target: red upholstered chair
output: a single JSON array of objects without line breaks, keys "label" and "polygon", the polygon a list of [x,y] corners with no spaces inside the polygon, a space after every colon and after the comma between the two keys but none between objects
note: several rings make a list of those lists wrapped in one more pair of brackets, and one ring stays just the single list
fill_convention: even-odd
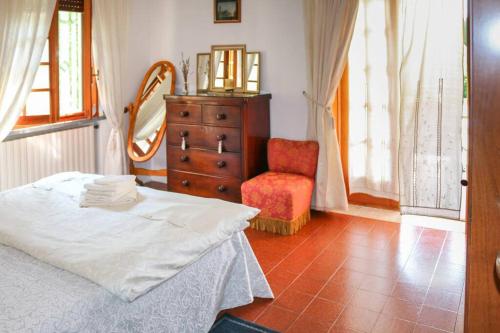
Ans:
[{"label": "red upholstered chair", "polygon": [[310,204],[315,181],[319,148],[318,142],[312,141],[297,141],[274,138],[268,141],[268,162],[270,171],[264,173],[243,183],[241,187],[243,204],[261,209],[261,213],[251,221],[251,228],[286,235],[290,235],[296,232],[310,220]]}]

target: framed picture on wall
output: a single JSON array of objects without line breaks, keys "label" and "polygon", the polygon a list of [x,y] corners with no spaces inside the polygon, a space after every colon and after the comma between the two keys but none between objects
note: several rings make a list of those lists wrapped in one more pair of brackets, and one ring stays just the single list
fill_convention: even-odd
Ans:
[{"label": "framed picture on wall", "polygon": [[214,4],[214,23],[237,23],[241,22],[241,0],[213,0]]}]

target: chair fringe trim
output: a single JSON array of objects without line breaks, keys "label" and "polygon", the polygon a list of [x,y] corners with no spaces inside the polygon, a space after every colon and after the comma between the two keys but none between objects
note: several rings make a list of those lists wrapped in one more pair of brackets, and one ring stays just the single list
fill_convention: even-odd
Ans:
[{"label": "chair fringe trim", "polygon": [[306,223],[310,221],[310,211],[309,209],[291,221],[273,218],[263,217],[259,215],[251,220],[250,221],[250,226],[254,229],[275,233],[283,235],[290,235],[294,234],[303,227]]}]

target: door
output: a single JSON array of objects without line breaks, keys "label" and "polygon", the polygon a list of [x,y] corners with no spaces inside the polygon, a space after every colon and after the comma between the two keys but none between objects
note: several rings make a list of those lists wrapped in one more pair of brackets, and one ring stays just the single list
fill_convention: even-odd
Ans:
[{"label": "door", "polygon": [[470,28],[470,49],[469,53],[470,83],[469,161],[470,165],[469,174],[468,199],[467,272],[465,316],[465,330],[470,333],[483,332],[500,332],[500,281],[495,272],[495,263],[500,246],[500,0],[469,0]]}]

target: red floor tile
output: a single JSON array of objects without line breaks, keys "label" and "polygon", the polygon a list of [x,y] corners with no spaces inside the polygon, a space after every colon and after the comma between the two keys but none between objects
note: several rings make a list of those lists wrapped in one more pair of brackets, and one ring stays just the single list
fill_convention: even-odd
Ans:
[{"label": "red floor tile", "polygon": [[376,323],[372,331],[374,333],[412,333],[416,325],[414,322],[407,321],[389,316],[382,313],[378,318]]},{"label": "red floor tile", "polygon": [[334,333],[365,332],[441,332],[445,331],[463,333],[465,261],[465,234],[448,232],[415,226],[378,221],[339,214],[313,212],[311,221],[298,234],[291,236],[283,236],[247,229],[246,234],[276,296],[275,300],[256,299],[255,303],[227,311],[236,316],[282,332],[330,332]]},{"label": "red floor tile", "polygon": [[464,331],[464,316],[460,314],[459,314],[456,321],[455,328],[454,332],[457,333],[463,333]]},{"label": "red floor tile", "polygon": [[415,329],[414,332],[415,333],[444,333],[445,331],[431,327],[423,325],[418,324]]},{"label": "red floor tile", "polygon": [[352,306],[366,309],[377,312],[381,312],[386,302],[388,297],[384,295],[377,293],[367,291],[363,290],[358,290],[352,299],[349,305]]},{"label": "red floor tile", "polygon": [[416,322],[419,316],[420,308],[421,310],[421,305],[418,305],[413,302],[407,300],[403,300],[393,297],[389,297],[382,311],[385,314],[397,318],[409,321]]},{"label": "red floor tile", "polygon": [[457,317],[457,313],[440,309],[438,309],[427,306],[424,305],[417,323],[432,327],[450,332],[454,330]]},{"label": "red floor tile", "polygon": [[461,293],[456,293],[445,290],[440,289],[430,288],[426,297],[424,304],[433,307],[447,310],[456,312],[459,310],[461,299]]},{"label": "red floor tile", "polygon": [[332,323],[336,320],[342,311],[344,307],[342,304],[317,298],[305,309],[304,313],[307,317],[320,321]]},{"label": "red floor tile", "polygon": [[317,279],[313,277],[302,275],[291,285],[291,289],[304,293],[315,295],[321,290],[326,283],[326,281]]},{"label": "red floor tile", "polygon": [[359,331],[357,331],[345,328],[337,327],[336,328],[335,326],[330,329],[329,333],[359,333]]},{"label": "red floor tile", "polygon": [[359,289],[380,293],[386,295],[391,295],[396,283],[393,279],[386,278],[370,275],[365,275]]},{"label": "red floor tile", "polygon": [[259,325],[282,332],[286,331],[291,325],[294,320],[296,319],[297,315],[290,311],[271,305],[258,317],[256,321]]},{"label": "red floor tile", "polygon": [[347,307],[343,312],[333,327],[348,329],[350,329],[361,332],[371,332],[377,320],[379,313],[371,311],[366,309],[355,307]]},{"label": "red floor tile", "polygon": [[417,285],[411,283],[401,282],[397,282],[392,293],[392,297],[404,300],[409,301],[415,304],[420,305],[424,302],[427,290],[427,286]]},{"label": "red floor tile", "polygon": [[334,281],[329,281],[323,288],[318,295],[318,297],[334,301],[338,303],[345,304],[349,303],[354,295],[356,294],[357,288],[350,286],[351,285],[340,284]]},{"label": "red floor tile", "polygon": [[311,301],[314,296],[296,291],[291,288],[289,288],[282,294],[277,298],[274,304],[278,306],[297,313],[301,313]]},{"label": "red floor tile", "polygon": [[333,281],[339,284],[342,284],[357,288],[361,285],[364,281],[365,274],[343,268],[341,268],[333,275],[332,280]]},{"label": "red floor tile", "polygon": [[324,333],[328,332],[332,324],[330,322],[320,321],[305,315],[298,318],[286,332],[289,333],[308,333],[312,332],[317,333]]},{"label": "red floor tile", "polygon": [[297,277],[297,275],[283,270],[273,270],[267,275],[267,279],[275,296],[275,297],[282,293]]}]

